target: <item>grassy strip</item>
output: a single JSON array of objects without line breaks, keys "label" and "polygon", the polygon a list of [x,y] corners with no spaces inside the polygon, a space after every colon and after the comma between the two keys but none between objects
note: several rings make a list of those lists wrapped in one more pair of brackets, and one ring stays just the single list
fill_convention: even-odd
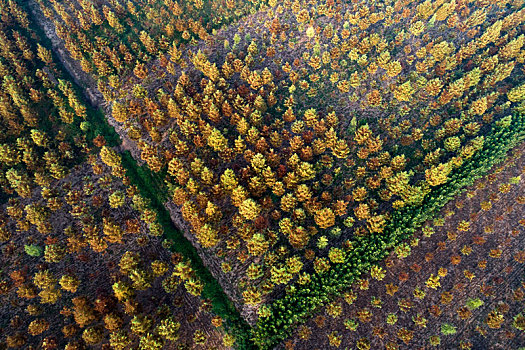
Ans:
[{"label": "grassy strip", "polygon": [[[145,167],[140,167],[128,151],[122,153],[122,163],[126,170],[126,174],[139,189],[142,196],[148,199],[152,208],[156,211],[158,222],[162,225],[166,238],[175,242],[170,249],[181,254],[190,261],[192,267],[204,286],[201,297],[211,299],[213,312],[223,318],[231,334],[235,336],[238,348],[243,349],[251,349],[255,348],[248,338],[250,327],[241,317],[239,313],[223,291],[221,287],[204,265],[196,250],[192,245],[174,225],[164,205],[168,195],[161,177],[155,174]],[[104,137],[108,146],[117,146],[121,143],[120,136],[108,122],[102,110],[92,108],[86,103],[87,111],[86,121],[90,124],[84,135],[90,140],[100,135]],[[40,44],[53,51],[52,43],[35,21],[26,1],[20,3],[31,19],[32,28],[41,39]],[[73,87],[79,96],[83,96],[81,87],[76,84],[67,70],[55,56],[58,68],[63,74],[64,79],[71,81]],[[81,129],[71,129],[71,134],[76,135],[82,134]]]},{"label": "grassy strip", "polygon": [[337,296],[340,291],[348,287],[362,274],[368,271],[372,265],[376,264],[388,255],[390,249],[413,234],[422,223],[431,218],[450,200],[462,192],[478,178],[487,173],[493,166],[506,158],[507,152],[513,148],[525,139],[525,114],[516,114],[511,122],[495,125],[489,135],[485,136],[484,147],[451,174],[450,179],[447,183],[433,189],[420,206],[405,209],[394,212],[392,217],[383,233],[360,237],[354,240],[353,249],[347,254],[344,264],[333,264],[329,271],[320,275],[315,273],[311,275],[311,282],[301,286],[293,286],[287,295],[273,303],[270,315],[265,318],[261,318],[252,333],[252,338],[261,349],[268,349],[277,344],[291,334],[296,325],[303,322],[314,313],[317,308]]}]

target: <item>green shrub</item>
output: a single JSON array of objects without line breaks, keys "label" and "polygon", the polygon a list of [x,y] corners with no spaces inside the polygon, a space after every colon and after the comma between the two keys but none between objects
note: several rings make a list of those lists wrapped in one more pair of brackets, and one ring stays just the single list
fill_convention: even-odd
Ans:
[{"label": "green shrub", "polygon": [[346,319],[344,322],[345,327],[350,330],[353,331],[355,331],[360,323],[353,319]]},{"label": "green shrub", "polygon": [[441,333],[444,335],[451,335],[456,334],[457,331],[455,326],[451,324],[445,323],[441,325]]},{"label": "green shrub", "polygon": [[429,341],[432,346],[439,346],[441,343],[440,337],[436,335],[430,337]]},{"label": "green shrub", "polygon": [[521,314],[516,315],[514,318],[513,326],[517,329],[523,331],[525,331],[525,317],[524,315],[520,313]]},{"label": "green shrub", "polygon": [[33,257],[37,257],[42,255],[43,250],[40,246],[32,244],[30,245],[25,245],[24,248],[25,252],[29,255]]},{"label": "green shrub", "polygon": [[484,304],[483,300],[482,300],[478,298],[474,299],[470,298],[467,301],[466,305],[470,310],[474,310],[480,307]]}]

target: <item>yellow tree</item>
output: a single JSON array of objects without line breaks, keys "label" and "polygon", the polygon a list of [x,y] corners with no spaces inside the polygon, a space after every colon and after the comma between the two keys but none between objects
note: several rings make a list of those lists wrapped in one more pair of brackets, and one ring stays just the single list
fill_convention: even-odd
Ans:
[{"label": "yellow tree", "polygon": [[316,223],[320,228],[325,229],[330,227],[334,225],[335,223],[335,216],[331,208],[325,208],[324,209],[318,210],[315,213],[314,219]]},{"label": "yellow tree", "polygon": [[438,165],[426,170],[425,175],[426,180],[430,186],[437,186],[446,183],[448,180],[448,176],[453,168],[451,161],[446,163],[441,163]]}]

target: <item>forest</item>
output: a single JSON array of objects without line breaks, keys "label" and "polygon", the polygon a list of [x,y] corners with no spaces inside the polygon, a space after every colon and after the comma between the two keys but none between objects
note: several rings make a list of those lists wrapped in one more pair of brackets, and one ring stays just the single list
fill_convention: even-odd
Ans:
[{"label": "forest", "polygon": [[0,0],[0,349],[391,349],[525,349],[525,0],[188,0]]}]

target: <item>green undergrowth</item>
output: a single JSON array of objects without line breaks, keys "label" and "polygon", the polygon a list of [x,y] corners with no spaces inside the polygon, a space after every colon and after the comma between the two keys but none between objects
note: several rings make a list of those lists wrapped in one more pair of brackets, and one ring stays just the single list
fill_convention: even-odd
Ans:
[{"label": "green undergrowth", "polygon": [[450,175],[447,183],[436,187],[425,197],[421,205],[400,210],[394,212],[383,233],[355,238],[352,243],[353,249],[348,252],[343,263],[332,265],[330,270],[322,274],[312,273],[310,282],[301,286],[296,285],[291,287],[286,295],[273,303],[268,317],[261,318],[252,332],[252,338],[260,349],[270,349],[291,334],[294,328],[313,314],[317,308],[339,295],[340,291],[350,286],[360,276],[368,271],[372,266],[377,264],[389,254],[390,250],[404,240],[411,237],[424,222],[434,217],[444,205],[462,192],[477,179],[487,173],[493,166],[506,158],[507,152],[516,146],[525,139],[525,114],[517,113],[512,117],[508,117],[495,124],[492,129],[485,137],[484,147]]}]

